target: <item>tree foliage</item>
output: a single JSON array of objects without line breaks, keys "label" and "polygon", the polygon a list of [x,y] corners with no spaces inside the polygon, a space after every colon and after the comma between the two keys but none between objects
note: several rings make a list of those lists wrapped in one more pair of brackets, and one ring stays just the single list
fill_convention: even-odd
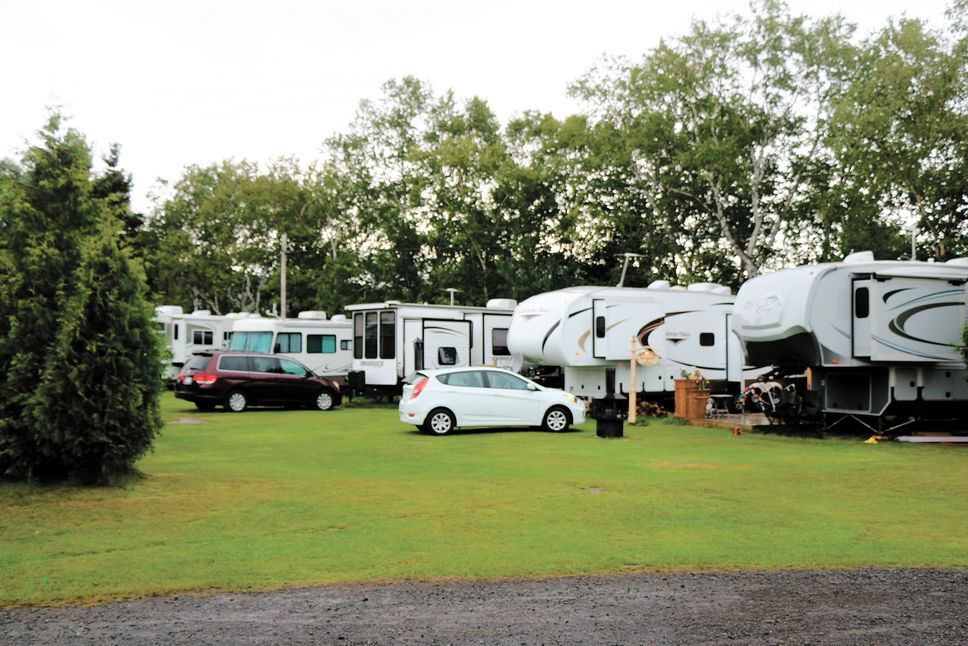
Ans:
[{"label": "tree foliage", "polygon": [[42,143],[29,149],[23,158],[23,171],[13,180],[2,180],[3,243],[0,252],[5,277],[0,294],[0,465],[0,474],[16,477],[73,478],[96,483],[125,470],[147,450],[160,425],[157,398],[160,387],[160,359],[158,342],[152,331],[143,275],[120,247],[118,217],[125,207],[118,191],[107,191],[91,174],[90,150],[82,137],[72,129],[64,131],[56,114],[40,134]]}]

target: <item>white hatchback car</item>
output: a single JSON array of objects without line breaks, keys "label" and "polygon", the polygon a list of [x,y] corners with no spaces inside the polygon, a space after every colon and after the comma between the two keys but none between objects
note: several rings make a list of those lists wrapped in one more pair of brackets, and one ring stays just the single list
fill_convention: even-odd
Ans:
[{"label": "white hatchback car", "polygon": [[444,435],[458,427],[541,426],[548,430],[562,432],[572,424],[581,424],[585,418],[585,406],[572,395],[561,390],[544,387],[509,371],[495,368],[474,367],[420,371],[404,385],[399,405],[400,420],[433,434]]}]

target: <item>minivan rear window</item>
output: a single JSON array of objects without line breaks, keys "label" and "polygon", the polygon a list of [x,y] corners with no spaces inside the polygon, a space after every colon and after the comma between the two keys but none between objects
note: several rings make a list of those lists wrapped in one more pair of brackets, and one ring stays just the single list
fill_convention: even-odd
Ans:
[{"label": "minivan rear window", "polygon": [[244,372],[249,370],[248,357],[244,356],[234,356],[230,355],[221,357],[219,363],[219,370],[236,371]]},{"label": "minivan rear window", "polygon": [[185,365],[185,369],[198,370],[204,370],[207,366],[211,357],[210,355],[193,355]]}]

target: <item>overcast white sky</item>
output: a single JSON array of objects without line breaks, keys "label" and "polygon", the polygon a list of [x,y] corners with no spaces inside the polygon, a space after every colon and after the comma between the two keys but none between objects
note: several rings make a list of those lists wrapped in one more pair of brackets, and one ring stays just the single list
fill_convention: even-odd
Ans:
[{"label": "overcast white sky", "polygon": [[[121,166],[134,177],[135,208],[146,209],[155,178],[178,179],[184,166],[228,159],[262,161],[292,154],[305,163],[316,158],[325,137],[346,131],[361,98],[378,98],[383,82],[410,74],[430,83],[438,94],[452,88],[459,100],[481,96],[503,121],[530,108],[565,116],[577,109],[566,95],[567,86],[607,54],[639,57],[663,38],[684,34],[692,17],[711,18],[720,13],[748,12],[748,0],[600,0],[572,1],[493,0],[471,4],[452,0],[316,0],[169,0],[151,3],[140,0],[0,0],[0,60],[4,61],[3,95],[0,99],[0,157],[15,158],[46,120],[48,106],[59,106],[73,127],[86,135],[99,157],[113,141],[122,145]],[[858,24],[863,35],[883,26],[889,16],[920,17],[942,27],[946,0],[790,0],[791,11],[817,17],[839,12]]]}]

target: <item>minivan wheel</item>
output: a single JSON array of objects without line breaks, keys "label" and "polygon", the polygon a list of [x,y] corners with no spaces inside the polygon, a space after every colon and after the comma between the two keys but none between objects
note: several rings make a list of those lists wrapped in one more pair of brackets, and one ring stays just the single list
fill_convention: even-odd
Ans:
[{"label": "minivan wheel", "polygon": [[427,432],[437,435],[445,435],[451,432],[457,423],[452,412],[444,408],[438,408],[430,412],[425,420],[423,428]]},{"label": "minivan wheel", "polygon": [[547,411],[544,417],[542,425],[546,430],[556,432],[562,432],[568,429],[570,422],[568,411],[564,408],[560,406],[554,406]]},{"label": "minivan wheel", "polygon": [[233,391],[227,395],[225,405],[228,410],[232,412],[241,412],[245,410],[247,406],[247,397],[240,391]]},{"label": "minivan wheel", "polygon": [[334,402],[332,395],[328,391],[324,390],[318,393],[314,401],[314,404],[317,409],[323,411],[329,410],[333,408]]}]

